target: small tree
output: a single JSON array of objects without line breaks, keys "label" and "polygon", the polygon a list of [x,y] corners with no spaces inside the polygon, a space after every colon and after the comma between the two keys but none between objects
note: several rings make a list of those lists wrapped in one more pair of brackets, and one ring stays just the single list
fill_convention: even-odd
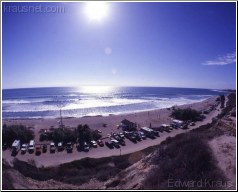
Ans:
[{"label": "small tree", "polygon": [[224,108],[225,98],[225,96],[224,95],[220,95],[221,107],[222,108]]},{"label": "small tree", "polygon": [[176,109],[172,112],[171,116],[177,119],[186,121],[190,120],[194,121],[198,121],[197,120],[200,115],[201,114],[197,111],[190,108],[185,108],[187,109]]},{"label": "small tree", "polygon": [[2,132],[2,142],[7,144],[7,146],[11,146],[14,140],[20,140],[22,144],[23,143],[27,143],[32,139],[34,138],[34,134],[32,130],[29,129],[22,125],[12,125],[6,126],[8,125],[3,125]]}]

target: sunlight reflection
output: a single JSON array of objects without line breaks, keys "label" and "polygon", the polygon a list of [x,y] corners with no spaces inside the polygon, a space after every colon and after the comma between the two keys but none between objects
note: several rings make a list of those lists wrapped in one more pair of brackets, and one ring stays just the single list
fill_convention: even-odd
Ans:
[{"label": "sunlight reflection", "polygon": [[79,90],[81,93],[92,94],[108,94],[112,92],[113,90],[114,92],[115,87],[109,86],[81,86],[80,88],[79,86]]}]

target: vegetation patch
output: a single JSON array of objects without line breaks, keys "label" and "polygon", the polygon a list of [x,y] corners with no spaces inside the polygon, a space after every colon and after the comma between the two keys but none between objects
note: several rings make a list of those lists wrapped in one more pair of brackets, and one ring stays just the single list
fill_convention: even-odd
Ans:
[{"label": "vegetation patch", "polygon": [[[149,172],[143,184],[143,189],[174,189],[184,190],[191,189],[222,189],[222,185],[221,187],[214,185],[214,181],[221,181],[224,183],[227,181],[222,172],[217,166],[217,163],[213,156],[211,151],[207,143],[207,140],[219,135],[222,134],[219,130],[211,130],[211,125],[209,124],[191,132],[178,135],[173,138],[169,138],[163,142],[161,144],[155,153],[151,161],[152,164],[156,165],[156,168]],[[207,185],[197,185],[201,183],[206,181]]]},{"label": "vegetation patch", "polygon": [[187,109],[175,109],[172,113],[171,115],[173,118],[185,121],[191,120],[192,121],[197,121],[199,119],[200,115],[200,113],[199,112],[195,110],[190,108],[185,108]]},{"label": "vegetation patch", "polygon": [[74,143],[78,141],[79,141],[79,143],[83,145],[84,141],[89,142],[92,140],[97,140],[101,138],[102,137],[96,130],[92,130],[87,124],[83,125],[80,124],[75,128],[72,129],[60,127],[60,128],[51,129],[50,131],[42,133],[40,136],[40,141],[46,141],[44,140],[51,141],[52,141],[56,143],[61,142],[65,143],[69,142],[73,142]]},{"label": "vegetation patch", "polygon": [[27,143],[32,139],[34,138],[34,134],[33,131],[22,125],[11,125],[7,126],[6,124],[3,125],[2,134],[2,143],[7,145],[7,147],[11,147],[11,146],[15,139],[16,140],[20,140],[22,144],[23,143]]}]

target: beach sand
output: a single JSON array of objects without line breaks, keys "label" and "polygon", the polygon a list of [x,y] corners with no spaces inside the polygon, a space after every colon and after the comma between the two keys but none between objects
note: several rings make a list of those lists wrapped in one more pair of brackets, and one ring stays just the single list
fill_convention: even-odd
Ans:
[{"label": "beach sand", "polygon": [[[20,153],[15,157],[24,161],[29,161],[34,160],[38,167],[43,166],[45,167],[50,166],[54,166],[58,165],[62,163],[69,162],[87,157],[97,158],[123,154],[128,154],[133,152],[138,151],[150,146],[156,145],[160,143],[168,137],[172,137],[180,133],[182,133],[198,127],[201,125],[211,122],[213,117],[217,116],[217,114],[221,112],[219,105],[215,110],[208,114],[205,120],[201,122],[197,122],[196,125],[186,130],[180,129],[174,129],[169,133],[166,132],[160,133],[160,137],[153,140],[148,138],[142,141],[135,144],[130,141],[126,139],[126,146],[122,146],[119,151],[119,149],[113,149],[111,150],[106,147],[91,148],[89,152],[78,152],[74,146],[73,153],[67,155],[66,151],[61,152],[57,152],[54,154],[50,154],[48,149],[47,153],[37,156],[34,154],[29,154],[21,155]],[[101,129],[103,138],[109,133],[114,132],[121,132],[122,130],[117,128],[117,127],[123,119],[127,119],[140,125],[149,127],[151,122],[152,127],[157,127],[164,123],[170,123],[172,119],[171,119],[170,115],[172,110],[164,109],[160,109],[156,110],[133,113],[117,115],[101,116],[88,117],[74,118],[63,118],[63,123],[66,128],[75,127],[79,124],[88,124],[91,129]],[[39,140],[39,131],[42,129],[48,129],[52,127],[58,127],[60,119],[59,118],[55,119],[27,119],[5,120],[2,121],[8,125],[13,124],[21,124],[26,126],[31,127],[35,134],[35,139],[36,143],[40,143]],[[177,106],[175,107],[183,108],[190,107],[199,111],[206,110],[210,105],[214,104],[217,97],[212,97],[204,101],[186,105]],[[11,156],[11,150],[3,151],[3,158],[10,162],[15,158]],[[104,124],[108,125],[105,127],[102,125]]]}]

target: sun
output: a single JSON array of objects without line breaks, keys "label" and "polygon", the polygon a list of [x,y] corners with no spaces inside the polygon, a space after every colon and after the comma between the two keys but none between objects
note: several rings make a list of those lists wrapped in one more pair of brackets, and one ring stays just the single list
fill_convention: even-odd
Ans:
[{"label": "sun", "polygon": [[92,2],[87,2],[86,5],[85,12],[87,16],[88,16],[90,20],[99,21],[100,21],[108,15],[108,10],[109,8],[107,3],[105,2],[98,2],[94,1]]}]

